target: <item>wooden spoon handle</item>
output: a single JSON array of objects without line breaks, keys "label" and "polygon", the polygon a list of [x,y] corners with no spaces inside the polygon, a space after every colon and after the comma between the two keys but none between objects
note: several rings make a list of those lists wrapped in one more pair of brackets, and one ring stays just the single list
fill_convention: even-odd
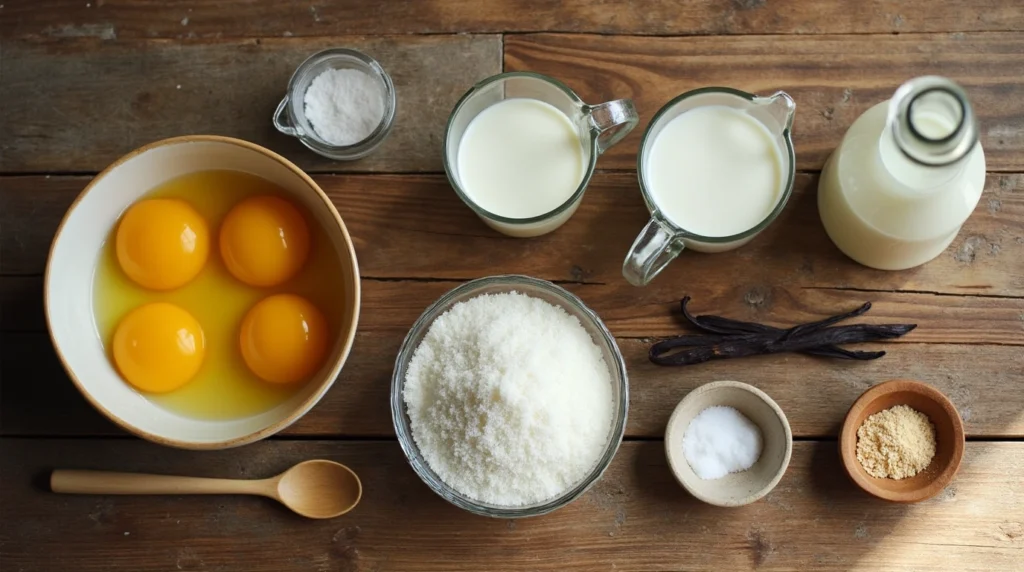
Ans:
[{"label": "wooden spoon handle", "polygon": [[50,481],[52,491],[58,493],[87,494],[133,494],[148,495],[171,494],[175,495],[194,494],[254,494],[268,496],[272,495],[274,489],[267,481],[255,480],[237,480],[160,475],[78,470],[54,470]]}]

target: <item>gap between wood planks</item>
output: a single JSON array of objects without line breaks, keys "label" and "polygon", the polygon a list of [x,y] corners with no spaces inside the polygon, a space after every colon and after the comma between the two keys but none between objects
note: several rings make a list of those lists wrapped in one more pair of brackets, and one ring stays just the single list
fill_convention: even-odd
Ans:
[{"label": "gap between wood planks", "polygon": [[[501,37],[546,34],[553,34],[573,36],[603,36],[625,38],[633,37],[638,38],[725,38],[748,37],[783,37],[848,36],[854,37],[871,36],[932,36],[944,34],[995,34],[1018,33],[1019,29],[1008,28],[966,32],[954,31],[907,32],[895,31],[854,32],[848,31],[839,33],[827,32],[765,32],[725,34],[709,31],[705,33],[698,32],[688,33],[632,33],[626,34],[613,32],[597,31],[551,30],[513,31],[500,32]],[[439,35],[435,34],[402,34],[405,35]],[[480,32],[481,35],[489,32]]]},{"label": "gap between wood planks", "polygon": [[[834,286],[800,286],[801,289],[812,290],[848,292],[910,294],[941,296],[946,297],[1003,299],[1014,300],[1024,299],[1024,295],[1020,296],[976,293],[959,293],[909,289],[880,289]],[[429,277],[379,277],[364,275],[360,275],[361,280],[386,283],[428,283],[432,284],[443,283],[461,284],[479,278],[469,277],[439,278]],[[607,282],[566,279],[555,279],[548,281],[558,285],[607,286]],[[0,278],[43,278],[43,274],[16,274],[0,273]],[[643,339],[649,339],[643,336],[616,336],[622,338]],[[652,341],[658,337],[651,337]],[[992,344],[991,341],[984,344]]]},{"label": "gap between wood planks", "polygon": [[[363,177],[386,176],[445,176],[445,171],[391,171],[385,170],[368,172],[364,171],[332,170],[302,169],[305,173],[317,176],[359,176]],[[6,178],[33,177],[95,177],[100,171],[0,171],[0,181]],[[631,174],[636,174],[636,169],[607,169],[599,168],[594,170],[594,175],[610,174],[614,175]],[[997,168],[988,168],[985,173],[993,175],[1013,175],[1024,174],[1024,172],[1016,170],[1001,170]],[[797,169],[794,174],[816,176],[822,172],[818,169]]]},{"label": "gap between wood planks", "polygon": [[916,294],[939,296],[968,297],[1006,299],[1022,299],[1024,296],[975,293],[957,293],[910,289],[879,289],[855,287],[827,286],[801,286],[801,289],[852,292],[875,293]]},{"label": "gap between wood planks", "polygon": [[523,36],[545,34],[571,36],[592,36],[647,39],[652,38],[689,38],[786,37],[818,37],[822,36],[843,37],[900,36],[908,37],[953,34],[987,35],[1017,33],[1022,31],[1014,28],[964,31],[957,30],[906,32],[897,31],[843,32],[793,32],[719,33],[715,31],[699,31],[679,33],[622,33],[603,31],[583,31],[570,29],[544,28],[510,31],[482,30],[465,33],[451,31],[397,32],[362,34],[347,32],[331,34],[297,35],[293,36],[264,34],[258,36],[248,35],[225,35],[221,33],[203,34],[180,34],[173,36],[132,36],[121,39],[116,36],[108,37],[109,29],[105,27],[84,28],[81,34],[63,35],[55,29],[52,33],[38,33],[0,38],[5,42],[26,41],[52,41],[56,39],[92,39],[100,41],[144,42],[149,41],[177,41],[184,40],[201,42],[222,41],[227,42],[243,40],[252,42],[258,45],[264,40],[293,41],[311,41],[348,36],[387,37],[419,37],[442,36],[499,36],[503,50],[504,39],[509,36]]},{"label": "gap between wood planks", "polygon": [[[330,441],[338,441],[372,443],[388,443],[397,442],[397,436],[385,436],[314,434],[316,435],[274,435],[267,437],[262,441],[281,442]],[[59,439],[74,440],[112,440],[116,441],[139,440],[136,436],[127,433],[121,434],[4,434],[0,435],[0,439],[19,440]],[[966,442],[1024,442],[1024,437],[979,435],[965,436]],[[793,442],[838,442],[838,436],[792,436]],[[659,436],[624,436],[621,442],[664,442],[664,438]]]}]

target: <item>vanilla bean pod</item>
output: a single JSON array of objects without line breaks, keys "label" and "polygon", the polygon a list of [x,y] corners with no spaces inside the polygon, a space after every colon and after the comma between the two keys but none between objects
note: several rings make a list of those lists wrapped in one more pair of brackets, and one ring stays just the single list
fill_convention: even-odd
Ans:
[{"label": "vanilla bean pod", "polygon": [[[773,332],[782,334],[785,330],[771,326],[710,315],[693,316],[686,307],[692,297],[686,296],[679,302],[683,316],[690,324],[709,333],[728,334],[759,333]],[[885,355],[885,351],[856,351],[848,350],[831,345],[823,346],[801,350],[801,353],[823,357],[831,357],[840,359],[863,360],[871,360],[879,358]],[[871,306],[869,301],[853,312],[828,319],[840,318],[830,323],[834,323],[841,320],[863,314],[869,310]]]},{"label": "vanilla bean pod", "polygon": [[860,360],[876,359],[884,355],[883,351],[865,352],[845,350],[837,344],[877,341],[899,337],[914,329],[916,325],[891,324],[885,325],[861,324],[834,326],[838,322],[864,314],[871,308],[871,303],[866,303],[855,310],[821,320],[784,329],[760,324],[707,315],[693,316],[686,307],[690,299],[687,295],[680,303],[684,319],[709,335],[684,335],[658,342],[651,347],[648,358],[657,365],[689,365],[717,359],[786,352],[800,352],[818,356]]}]

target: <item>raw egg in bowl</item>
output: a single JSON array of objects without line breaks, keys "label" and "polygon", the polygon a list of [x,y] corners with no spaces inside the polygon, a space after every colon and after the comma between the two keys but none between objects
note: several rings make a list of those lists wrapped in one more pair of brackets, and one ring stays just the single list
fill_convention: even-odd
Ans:
[{"label": "raw egg in bowl", "polygon": [[274,434],[294,422],[313,407],[336,380],[353,344],[360,308],[359,272],[352,241],[337,210],[317,184],[290,161],[253,143],[219,136],[186,136],[155,142],[124,156],[93,179],[69,209],[56,233],[47,264],[44,291],[47,323],[55,349],[71,380],[93,406],[121,427],[151,441],[180,448],[215,449],[243,445]]}]

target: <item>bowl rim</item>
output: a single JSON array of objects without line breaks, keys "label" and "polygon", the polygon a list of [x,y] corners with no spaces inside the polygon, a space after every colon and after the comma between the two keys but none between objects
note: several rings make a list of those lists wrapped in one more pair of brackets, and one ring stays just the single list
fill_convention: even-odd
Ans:
[{"label": "bowl rim", "polygon": [[[409,465],[430,490],[454,506],[475,514],[495,518],[520,518],[544,515],[564,507],[580,497],[599,481],[610,465],[622,443],[628,418],[629,402],[629,389],[628,374],[624,358],[614,336],[596,313],[574,294],[552,282],[524,275],[502,274],[467,281],[448,291],[427,307],[410,328],[399,349],[392,374],[390,395],[392,419],[398,442]],[[520,286],[538,287],[557,296],[575,307],[593,323],[615,358],[614,363],[608,364],[609,368],[617,371],[620,379],[617,383],[621,396],[615,407],[612,430],[598,463],[583,479],[561,495],[538,504],[521,507],[502,507],[473,500],[441,480],[427,464],[425,459],[419,460],[416,456],[423,457],[413,438],[402,391],[406,379],[398,374],[407,366],[416,348],[412,346],[413,339],[421,332],[425,332],[439,315],[429,318],[457,297],[494,284],[511,287]]]},{"label": "bowl rim", "polygon": [[[965,432],[963,422],[957,409],[948,397],[932,385],[911,379],[897,378],[884,381],[865,390],[852,405],[844,418],[838,443],[841,461],[845,472],[858,487],[870,495],[883,500],[899,503],[916,503],[936,496],[950,484],[960,468],[965,450]],[[890,491],[876,485],[860,467],[855,455],[858,426],[854,427],[854,419],[861,411],[881,396],[899,391],[914,393],[936,402],[948,416],[952,424],[954,440],[952,456],[948,465],[931,481],[916,489],[908,491]]]},{"label": "bowl rim", "polygon": [[[793,445],[793,439],[791,427],[783,410],[767,393],[748,383],[731,380],[720,380],[706,383],[695,388],[685,395],[673,410],[666,427],[664,439],[664,446],[669,468],[676,480],[686,491],[699,500],[715,506],[730,508],[744,506],[760,500],[775,488],[786,472],[791,460]],[[767,405],[776,415],[782,424],[786,441],[782,463],[773,478],[761,488],[736,502],[725,501],[705,495],[693,488],[677,469],[673,461],[679,459],[686,463],[685,458],[671,448],[670,436],[680,429],[679,418],[685,405],[693,401],[699,396],[717,389],[725,388],[739,389],[755,396]]]},{"label": "bowl rim", "polygon": [[[361,305],[361,287],[359,270],[353,243],[344,221],[326,194],[312,178],[292,162],[279,154],[257,144],[236,138],[216,135],[186,135],[161,139],[139,147],[121,156],[93,177],[76,197],[63,216],[55,232],[47,256],[43,282],[44,308],[48,334],[56,354],[63,368],[79,392],[98,411],[120,428],[149,441],[162,445],[190,450],[212,450],[232,448],[261,440],[286,428],[311,410],[333,385],[351,352],[358,324]],[[245,435],[226,440],[199,442],[172,438],[144,431],[124,421],[97,400],[69,365],[55,336],[51,323],[50,283],[52,260],[66,224],[84,198],[103,178],[126,162],[142,154],[161,147],[194,142],[222,143],[254,151],[275,161],[296,175],[314,191],[334,219],[342,234],[355,279],[353,294],[355,304],[343,343],[341,354],[318,389],[284,418],[266,427]]]}]

